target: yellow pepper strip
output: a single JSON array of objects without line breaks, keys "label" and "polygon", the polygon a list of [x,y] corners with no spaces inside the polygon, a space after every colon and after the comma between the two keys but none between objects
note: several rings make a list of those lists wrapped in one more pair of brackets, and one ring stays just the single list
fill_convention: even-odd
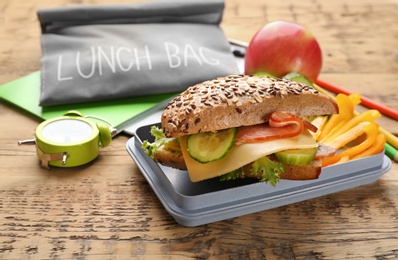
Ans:
[{"label": "yellow pepper strip", "polygon": [[[358,125],[362,126],[362,132],[366,133],[366,138],[364,141],[357,145],[353,147],[346,149],[346,150],[332,156],[324,158],[322,161],[322,167],[325,167],[334,164],[338,162],[345,156],[349,156],[350,159],[354,158],[357,155],[361,153],[370,147],[374,144],[377,138],[378,134],[378,127],[379,127],[376,123],[372,122],[363,122]],[[360,136],[361,134],[357,135]]]},{"label": "yellow pepper strip", "polygon": [[331,135],[328,136],[323,140],[320,141],[324,143],[329,141],[327,140],[333,140],[337,138],[344,133],[350,129],[351,129],[357,125],[362,122],[373,122],[380,117],[381,117],[381,113],[377,110],[368,110],[354,117],[346,123],[338,128],[336,126],[336,131]]},{"label": "yellow pepper strip", "polygon": [[354,140],[360,136],[364,133],[364,127],[372,123],[368,122],[361,122],[361,123],[354,127],[350,129],[341,135],[334,139],[330,139],[329,141],[321,142],[324,144],[328,146],[332,147],[337,150],[343,147],[350,142]]},{"label": "yellow pepper strip", "polygon": [[354,107],[361,103],[361,97],[359,93],[352,93],[354,94],[350,94],[349,97]]},{"label": "yellow pepper strip", "polygon": [[343,121],[347,121],[353,117],[354,112],[354,108],[353,104],[348,96],[344,94],[338,94],[336,97],[336,102],[338,106],[339,110],[339,114],[333,114],[328,121],[322,130],[318,140],[321,140],[325,138],[329,133],[331,131],[341,122]]},{"label": "yellow pepper strip", "polygon": [[315,126],[318,129],[316,133],[310,132],[313,136],[313,137],[316,141],[318,137],[322,131],[322,130],[328,119],[328,116],[316,116],[311,122],[311,124]]},{"label": "yellow pepper strip", "polygon": [[374,144],[369,148],[355,156],[351,159],[357,159],[368,156],[374,155],[382,152],[384,148],[386,142],[386,138],[384,134],[380,133],[379,133]]},{"label": "yellow pepper strip", "polygon": [[321,140],[319,141],[322,142],[322,143],[328,141],[326,140],[331,140],[333,139],[329,137],[332,136],[334,137],[336,132],[340,130],[344,125],[346,125],[349,120],[347,121],[348,120],[343,120],[341,121],[332,128],[334,129],[331,129],[327,135]]}]

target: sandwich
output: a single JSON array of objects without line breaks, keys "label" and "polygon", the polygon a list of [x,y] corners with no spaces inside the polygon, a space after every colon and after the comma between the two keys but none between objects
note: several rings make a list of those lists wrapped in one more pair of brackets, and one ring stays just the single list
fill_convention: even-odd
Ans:
[{"label": "sandwich", "polygon": [[334,100],[311,87],[303,84],[284,79],[246,75],[232,75],[206,81],[190,87],[172,100],[165,108],[161,116],[161,127],[152,126],[151,134],[155,137],[154,141],[144,140],[142,146],[146,154],[160,164],[178,169],[187,171],[192,182],[196,182],[218,177],[222,180],[229,180],[243,178],[255,178],[275,186],[280,179],[305,180],[318,178],[321,172],[321,158],[336,152],[316,142],[313,136],[318,129],[307,120],[312,116],[338,114],[338,107]]}]

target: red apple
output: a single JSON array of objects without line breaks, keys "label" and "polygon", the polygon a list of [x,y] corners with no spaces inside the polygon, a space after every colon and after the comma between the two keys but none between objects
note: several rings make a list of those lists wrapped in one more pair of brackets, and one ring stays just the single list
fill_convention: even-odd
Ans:
[{"label": "red apple", "polygon": [[320,47],[317,41],[311,33],[299,25],[291,22],[281,21],[277,21],[267,24],[255,34],[248,46],[245,57],[245,74],[254,74],[260,72],[265,72],[277,77],[282,77],[291,72],[296,72],[307,77],[311,82],[315,82],[321,70],[322,64],[322,55]]}]

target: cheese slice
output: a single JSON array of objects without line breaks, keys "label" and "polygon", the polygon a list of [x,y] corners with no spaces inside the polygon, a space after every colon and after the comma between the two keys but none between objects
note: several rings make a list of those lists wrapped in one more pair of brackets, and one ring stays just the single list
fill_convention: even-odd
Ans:
[{"label": "cheese slice", "polygon": [[233,146],[224,157],[216,161],[205,163],[201,163],[193,159],[188,152],[186,142],[187,136],[180,137],[180,143],[183,155],[191,181],[195,182],[219,176],[228,173],[254,161],[260,158],[274,153],[280,151],[290,149],[303,149],[317,147],[318,144],[309,132],[305,130],[303,133],[296,137],[279,139],[265,142],[244,144],[237,146]]}]

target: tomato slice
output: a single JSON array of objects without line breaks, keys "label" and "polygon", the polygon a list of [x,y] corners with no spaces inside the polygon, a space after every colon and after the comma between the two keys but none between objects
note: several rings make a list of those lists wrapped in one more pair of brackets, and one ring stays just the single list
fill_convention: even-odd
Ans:
[{"label": "tomato slice", "polygon": [[248,126],[240,127],[237,134],[235,144],[238,145],[246,143],[252,143],[268,141],[283,138],[287,138],[294,137],[302,133],[303,129],[307,127],[310,131],[318,129],[310,123],[303,120],[294,116],[293,114],[285,112],[274,112],[270,118],[269,123],[259,124],[261,125]]}]

